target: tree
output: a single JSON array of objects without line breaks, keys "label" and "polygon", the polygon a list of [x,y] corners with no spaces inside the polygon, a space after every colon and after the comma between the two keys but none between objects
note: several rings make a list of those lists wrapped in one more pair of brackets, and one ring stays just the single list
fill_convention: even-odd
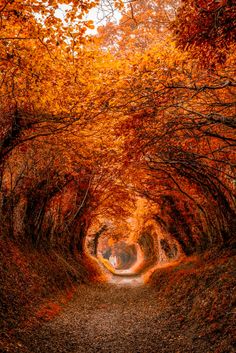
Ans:
[{"label": "tree", "polygon": [[[209,62],[209,67],[199,70],[197,60],[188,53],[184,53],[176,49],[171,39],[167,39],[164,45],[152,45],[144,51],[134,53],[131,46],[130,50],[126,48],[124,57],[119,56],[122,63],[120,71],[121,82],[116,81],[116,107],[124,111],[124,117],[117,125],[117,136],[125,136],[123,159],[127,166],[124,175],[124,183],[132,184],[132,188],[145,197],[149,198],[161,206],[163,203],[163,210],[159,210],[159,221],[180,243],[186,254],[206,247],[211,243],[231,243],[235,216],[234,153],[235,148],[234,129],[234,91],[235,83],[233,78],[234,66],[234,53],[227,53],[227,63],[216,71]],[[169,228],[174,219],[176,223],[175,228]],[[111,110],[116,108],[111,105]]]},{"label": "tree", "polygon": [[[0,78],[1,82],[1,115],[0,136],[1,140],[0,163],[2,163],[5,157],[15,145],[26,139],[25,132],[29,129],[30,139],[34,138],[34,135],[48,134],[62,130],[70,123],[81,118],[81,112],[75,111],[74,97],[71,96],[73,91],[72,85],[68,84],[68,80],[75,83],[79,66],[81,69],[81,51],[80,47],[84,40],[86,30],[92,23],[84,21],[83,15],[96,3],[92,1],[81,2],[79,7],[77,1],[27,1],[23,2],[6,0],[1,2],[0,8],[1,24],[0,32],[1,68]],[[58,16],[58,12],[63,5],[68,5],[65,14],[64,22]],[[65,100],[61,99],[63,97],[62,90],[68,106],[65,106]],[[75,61],[80,62],[75,69]],[[67,94],[63,88],[68,87]],[[79,82],[76,87],[83,83]],[[71,98],[69,103],[68,96]]]},{"label": "tree", "polygon": [[190,51],[192,56],[197,57],[209,67],[217,63],[225,63],[228,52],[235,50],[234,48],[236,37],[236,7],[234,1],[228,0],[209,1],[201,0],[183,0],[178,10],[177,15],[171,26],[171,27],[174,32],[177,44],[180,48]]},{"label": "tree", "polygon": [[158,42],[164,42],[167,35],[168,35],[167,31],[170,21],[174,18],[179,2],[171,0],[159,1],[147,0],[149,1],[138,0],[140,1],[130,1],[126,3],[121,13],[122,16],[118,25],[111,21],[104,26],[98,28],[99,38],[100,39],[102,48],[111,50],[120,55],[124,55],[128,52],[134,53],[138,51],[143,52],[154,45]]},{"label": "tree", "polygon": [[[114,225],[114,229],[109,230],[111,237],[124,237],[131,229],[129,222],[130,214],[135,213],[137,197],[145,198],[156,206],[148,214],[169,234],[177,240],[186,254],[205,248],[212,243],[230,244],[232,240],[231,230],[235,213],[234,154],[235,144],[234,97],[235,81],[233,77],[235,54],[225,49],[227,44],[219,49],[226,54],[224,62],[220,66],[215,59],[200,69],[192,47],[187,51],[177,48],[175,42],[177,34],[172,35],[168,27],[176,12],[176,3],[169,1],[131,2],[124,7],[120,24],[108,24],[99,30],[98,35],[92,40],[87,39],[83,29],[91,23],[85,23],[82,16],[94,3],[81,4],[78,13],[75,1],[68,5],[67,24],[61,27],[55,12],[59,2],[34,2],[27,8],[15,1],[6,2],[1,11],[3,18],[2,37],[24,34],[28,39],[14,38],[0,41],[3,50],[1,80],[1,144],[0,159],[3,184],[1,188],[2,196],[8,198],[12,216],[16,209],[18,195],[27,196],[27,217],[36,244],[47,239],[49,244],[62,242],[73,251],[79,246],[81,252],[84,247],[84,237],[89,228],[94,234],[110,221]],[[181,6],[171,28],[185,27],[179,16],[184,10]],[[30,165],[27,177],[21,174],[25,162]],[[51,165],[36,163],[40,155],[43,160],[51,161]],[[76,22],[76,31],[70,31],[69,21]],[[8,187],[12,175],[18,186]],[[222,10],[219,14],[228,13],[228,7],[222,3]],[[232,43],[232,35],[227,34],[224,41]],[[193,11],[192,7],[186,6],[186,11]],[[24,17],[29,25],[24,27]]]}]

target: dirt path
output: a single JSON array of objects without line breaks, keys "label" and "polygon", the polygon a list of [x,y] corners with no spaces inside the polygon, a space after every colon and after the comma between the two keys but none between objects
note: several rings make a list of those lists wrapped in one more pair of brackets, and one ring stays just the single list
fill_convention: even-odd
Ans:
[{"label": "dirt path", "polygon": [[48,323],[44,323],[32,332],[22,334],[19,338],[30,353],[97,353],[101,352],[108,353],[184,353],[192,352],[203,353],[211,352],[208,341],[201,341],[200,346],[193,327],[183,328],[177,319],[175,309],[167,309],[161,312],[159,303],[154,289],[144,286],[119,286],[112,284],[104,284],[102,285],[81,285],[76,296],[61,314]]}]

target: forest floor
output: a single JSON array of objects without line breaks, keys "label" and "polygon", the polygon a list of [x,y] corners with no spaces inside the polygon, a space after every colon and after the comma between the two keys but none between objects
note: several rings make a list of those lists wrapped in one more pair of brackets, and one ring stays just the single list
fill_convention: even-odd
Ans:
[{"label": "forest floor", "polygon": [[174,267],[168,267],[156,272],[151,280],[151,284],[142,285],[136,281],[129,283],[130,279],[119,284],[107,283],[80,284],[72,298],[59,313],[52,317],[43,315],[39,319],[36,325],[19,327],[14,333],[14,347],[7,346],[3,352],[26,353],[157,353],[234,353],[233,342],[234,323],[233,310],[233,290],[235,282],[233,278],[233,272],[235,264],[234,258],[226,255],[219,260],[217,257],[201,261],[193,259]]}]

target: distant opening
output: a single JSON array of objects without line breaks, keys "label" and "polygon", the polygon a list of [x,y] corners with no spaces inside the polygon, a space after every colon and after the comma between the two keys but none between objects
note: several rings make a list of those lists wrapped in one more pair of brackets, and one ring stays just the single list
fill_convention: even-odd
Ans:
[{"label": "distant opening", "polygon": [[137,249],[135,244],[127,244],[127,243],[123,241],[112,244],[111,246],[104,248],[101,249],[99,245],[98,246],[98,257],[100,256],[104,259],[108,260],[114,269],[118,270],[122,270],[129,269],[137,260]]}]

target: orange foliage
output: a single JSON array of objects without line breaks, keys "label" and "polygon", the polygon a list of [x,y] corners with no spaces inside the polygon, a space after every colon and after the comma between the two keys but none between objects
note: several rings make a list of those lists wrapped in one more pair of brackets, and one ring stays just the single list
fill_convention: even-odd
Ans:
[{"label": "orange foliage", "polygon": [[74,286],[73,288],[64,293],[63,293],[58,297],[56,302],[54,301],[49,301],[41,305],[41,306],[37,311],[35,315],[37,319],[43,320],[46,321],[50,321],[62,311],[64,306],[70,301],[71,301],[75,293],[76,289]]},{"label": "orange foliage", "polygon": [[[133,230],[128,220],[138,210],[135,203],[138,197],[150,200],[157,207],[146,213],[157,222],[162,230],[176,239],[186,254],[204,250],[210,244],[220,242],[231,244],[233,223],[235,213],[234,152],[234,127],[235,53],[227,48],[233,46],[234,30],[231,26],[235,7],[232,1],[211,2],[201,1],[137,1],[122,5],[121,0],[113,4],[122,11],[120,24],[110,23],[98,29],[98,34],[92,39],[86,35],[86,28],[92,28],[92,23],[83,18],[96,1],[36,1],[1,1],[0,11],[2,22],[0,30],[1,67],[0,104],[0,128],[1,146],[0,155],[2,215],[8,234],[12,237],[32,237],[34,246],[65,247],[74,253],[83,251],[87,232],[108,224],[111,238],[129,237]],[[64,23],[57,15],[58,6],[67,5]],[[199,50],[209,59],[204,68],[199,68]],[[144,209],[139,218],[147,217]],[[214,53],[214,40],[218,46]]]},{"label": "orange foliage", "polygon": [[200,57],[208,67],[217,62],[224,63],[227,57],[227,53],[230,49],[230,46],[235,43],[236,35],[235,25],[236,9],[234,2],[230,0],[211,1],[203,0],[199,0],[195,1],[191,0],[182,0],[175,19],[172,25],[177,40],[177,44],[182,48],[191,50],[191,54],[196,57]]},{"label": "orange foliage", "polygon": [[[163,0],[114,1],[114,6],[120,10],[121,18],[119,23],[110,22],[99,28],[97,34],[91,38],[85,31],[95,25],[84,16],[100,2],[96,0],[0,0],[0,225],[3,272],[3,302],[6,309],[4,327],[9,330],[32,313],[32,306],[39,305],[43,296],[47,298],[36,313],[36,318],[48,321],[54,318],[74,296],[74,283],[107,280],[95,258],[89,255],[112,246],[121,239],[130,244],[138,243],[141,254],[135,270],[157,270],[150,276],[148,271],[145,278],[162,290],[157,303],[167,307],[171,301],[181,323],[187,314],[194,321],[203,315],[210,330],[217,330],[223,312],[232,308],[223,293],[230,293],[231,300],[232,277],[224,272],[233,270],[230,261],[215,259],[211,262],[206,256],[200,261],[187,257],[215,246],[221,255],[223,245],[229,247],[233,246],[236,215],[235,152],[235,2],[230,0],[211,1],[199,0]],[[54,301],[48,298],[66,287],[73,289]],[[99,259],[108,270],[114,271],[108,260]],[[216,283],[211,282],[212,266],[216,268]],[[65,11],[63,20],[57,15],[59,10]],[[195,302],[192,294],[196,286],[198,291]],[[163,268],[168,260],[173,266]],[[183,308],[177,307],[176,303],[185,303]],[[199,329],[199,337],[207,335]],[[99,248],[98,243],[100,234],[102,239]],[[25,325],[31,325],[30,319]]]},{"label": "orange foliage", "polygon": [[52,319],[57,315],[58,315],[62,308],[61,306],[55,303],[49,302],[48,304],[41,309],[36,313],[36,317],[39,319],[42,319],[46,321],[50,321]]}]

